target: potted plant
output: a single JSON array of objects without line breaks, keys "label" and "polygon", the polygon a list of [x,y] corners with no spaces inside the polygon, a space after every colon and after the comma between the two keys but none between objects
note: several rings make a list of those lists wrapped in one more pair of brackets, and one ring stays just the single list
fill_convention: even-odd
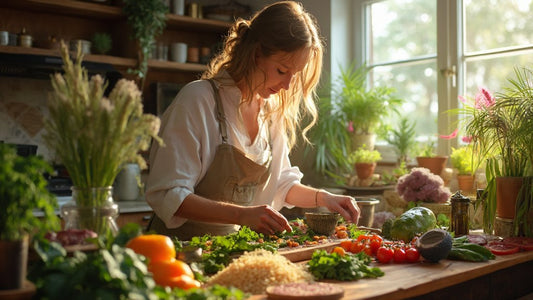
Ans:
[{"label": "potted plant", "polygon": [[435,141],[427,141],[429,142],[419,144],[420,147],[419,154],[416,158],[418,166],[429,169],[432,173],[436,175],[441,176],[446,164],[448,157],[444,156],[437,155],[435,151]]},{"label": "potted plant", "polygon": [[98,33],[98,32],[93,35],[92,40],[93,47],[96,51],[96,53],[101,54],[105,54],[109,52],[111,50],[112,46],[112,40],[110,34],[106,33]]},{"label": "potted plant", "polygon": [[66,46],[63,42],[61,46],[64,74],[56,73],[52,78],[53,91],[48,102],[49,117],[44,120],[46,132],[44,136],[45,142],[63,164],[68,172],[73,183],[73,201],[62,206],[62,215],[65,221],[65,228],[89,229],[99,234],[115,233],[117,229],[115,219],[118,214],[118,208],[112,197],[112,184],[125,163],[136,162],[141,169],[146,168],[146,162],[139,152],[148,149],[153,138],[157,142],[162,142],[158,135],[160,121],[158,117],[144,113],[139,89],[133,81],[122,79],[117,82],[108,96],[104,98],[104,91],[107,85],[98,74],[89,78],[87,71],[82,66],[83,55],[79,49],[75,61],[71,60]]},{"label": "potted plant", "polygon": [[122,9],[126,16],[127,20],[133,31],[133,37],[137,40],[138,46],[137,56],[138,64],[136,70],[129,70],[136,75],[139,88],[143,90],[144,84],[148,70],[148,59],[155,43],[155,37],[162,33],[166,25],[166,15],[168,12],[168,7],[162,0],[145,0],[141,1],[135,0],[124,0],[124,5]]},{"label": "potted plant", "polygon": [[398,161],[400,165],[407,163],[409,154],[414,148],[416,144],[415,135],[416,134],[415,129],[416,121],[410,122],[409,118],[405,117],[401,117],[397,128],[390,129],[388,134],[385,135],[385,139],[392,147],[393,145],[398,156]]},{"label": "potted plant", "polygon": [[471,145],[466,145],[461,147],[457,148],[452,147],[452,151],[450,155],[450,162],[452,166],[457,172],[456,178],[457,176],[458,188],[464,193],[462,194],[473,195],[474,193],[475,173],[479,165],[479,161],[476,154],[475,156]]},{"label": "potted plant", "polygon": [[529,151],[531,142],[530,112],[533,106],[533,98],[531,94],[533,77],[531,70],[524,68],[515,70],[516,80],[509,80],[510,87],[494,96],[486,89],[481,88],[474,99],[460,97],[465,106],[457,111],[463,115],[462,122],[466,132],[471,138],[474,151],[478,151],[480,158],[486,160],[487,187],[485,191],[485,197],[483,223],[485,232],[504,236],[511,235],[520,235],[533,236],[532,223],[528,216],[533,205],[533,198],[530,192],[525,192],[530,190],[532,163]]},{"label": "potted plant", "polygon": [[335,103],[339,108],[340,117],[346,124],[352,138],[352,149],[358,149],[364,144],[371,150],[373,150],[377,132],[380,126],[383,126],[387,117],[401,105],[403,101],[393,96],[395,89],[385,86],[377,86],[369,87],[367,81],[369,70],[364,65],[356,69],[353,64],[345,69],[341,67],[340,75],[334,83],[333,88],[333,94],[335,98]]},{"label": "potted plant", "polygon": [[357,176],[359,180],[364,180],[372,177],[376,166],[378,161],[382,158],[380,153],[376,150],[368,150],[364,143],[361,147],[349,154],[349,160],[354,166]]},{"label": "potted plant", "polygon": [[[30,235],[40,230],[57,230],[59,226],[59,220],[55,213],[57,202],[55,198],[47,189],[47,180],[43,177],[44,172],[53,172],[52,167],[41,158],[36,156],[22,157],[17,155],[15,149],[6,144],[0,143],[0,200],[1,206],[0,215],[0,290],[13,289],[21,289],[26,278],[27,260]],[[42,217],[34,213],[39,210]]]}]

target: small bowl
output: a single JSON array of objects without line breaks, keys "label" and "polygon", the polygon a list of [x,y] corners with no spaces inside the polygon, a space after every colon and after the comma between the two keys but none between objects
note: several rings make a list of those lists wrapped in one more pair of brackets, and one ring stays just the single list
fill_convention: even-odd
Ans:
[{"label": "small bowl", "polygon": [[340,215],[338,213],[322,212],[305,212],[305,221],[309,228],[316,233],[328,236],[332,235],[334,232]]}]

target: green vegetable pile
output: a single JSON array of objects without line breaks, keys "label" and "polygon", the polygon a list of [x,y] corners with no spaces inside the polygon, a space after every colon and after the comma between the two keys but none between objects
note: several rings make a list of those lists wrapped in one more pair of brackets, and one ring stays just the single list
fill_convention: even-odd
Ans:
[{"label": "green vegetable pile", "polygon": [[392,240],[402,240],[408,243],[417,235],[426,232],[431,229],[435,228],[437,221],[435,215],[430,209],[423,207],[413,207],[405,212],[396,219],[390,219],[385,222],[382,229],[382,233],[384,238]]},{"label": "green vegetable pile", "polygon": [[68,257],[66,251],[60,244],[40,238],[34,240],[34,249],[42,260],[33,262],[29,266],[28,279],[35,283],[37,290],[36,299],[101,299],[105,300],[128,299],[161,299],[165,300],[198,299],[245,299],[248,295],[239,289],[214,286],[198,289],[182,290],[178,288],[173,289],[156,285],[146,266],[145,257],[136,253],[123,245],[130,235],[138,231],[139,225],[131,223],[124,227],[113,242],[98,240],[99,249],[92,252],[74,252],[73,257]]},{"label": "green vegetable pile", "polygon": [[473,243],[468,242],[468,238],[466,236],[462,236],[453,239],[451,252],[450,250],[447,258],[453,260],[460,260],[476,262],[481,262],[496,258],[490,250],[483,246]]},{"label": "green vegetable pile", "polygon": [[328,279],[347,281],[356,280],[362,278],[375,278],[383,276],[384,272],[377,267],[369,267],[372,260],[372,258],[362,252],[355,254],[347,254],[343,256],[336,253],[329,254],[324,250],[319,250],[314,252],[310,260],[307,264],[308,269],[317,280]]}]

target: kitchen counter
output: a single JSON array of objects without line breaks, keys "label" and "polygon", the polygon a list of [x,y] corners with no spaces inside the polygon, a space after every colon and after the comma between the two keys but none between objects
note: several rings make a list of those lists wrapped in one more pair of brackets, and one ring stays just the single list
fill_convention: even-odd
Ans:
[{"label": "kitchen counter", "polygon": [[[374,279],[363,279],[347,282],[329,281],[340,285],[346,290],[343,299],[439,299],[447,300],[454,299],[515,299],[533,293],[533,285],[531,285],[531,270],[533,270],[533,251],[503,256],[497,256],[495,260],[491,260],[487,262],[472,262],[445,260],[435,263],[420,262],[415,264],[388,264],[384,265],[373,263],[384,271],[385,276]],[[267,299],[266,295],[254,295],[250,299],[256,300]]]}]

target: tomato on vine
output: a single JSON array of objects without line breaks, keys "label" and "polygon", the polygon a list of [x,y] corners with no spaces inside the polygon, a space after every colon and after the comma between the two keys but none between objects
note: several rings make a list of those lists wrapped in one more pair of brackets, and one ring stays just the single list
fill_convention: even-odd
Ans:
[{"label": "tomato on vine", "polygon": [[394,255],[394,251],[392,248],[383,246],[377,250],[376,259],[381,263],[388,263],[392,260]]},{"label": "tomato on vine", "polygon": [[404,249],[400,247],[396,247],[394,250],[394,252],[393,259],[395,263],[402,263],[406,261],[406,253]]},{"label": "tomato on vine", "polygon": [[405,250],[406,256],[406,261],[409,263],[413,263],[419,261],[420,257],[420,255],[417,249],[413,247],[410,247]]}]

